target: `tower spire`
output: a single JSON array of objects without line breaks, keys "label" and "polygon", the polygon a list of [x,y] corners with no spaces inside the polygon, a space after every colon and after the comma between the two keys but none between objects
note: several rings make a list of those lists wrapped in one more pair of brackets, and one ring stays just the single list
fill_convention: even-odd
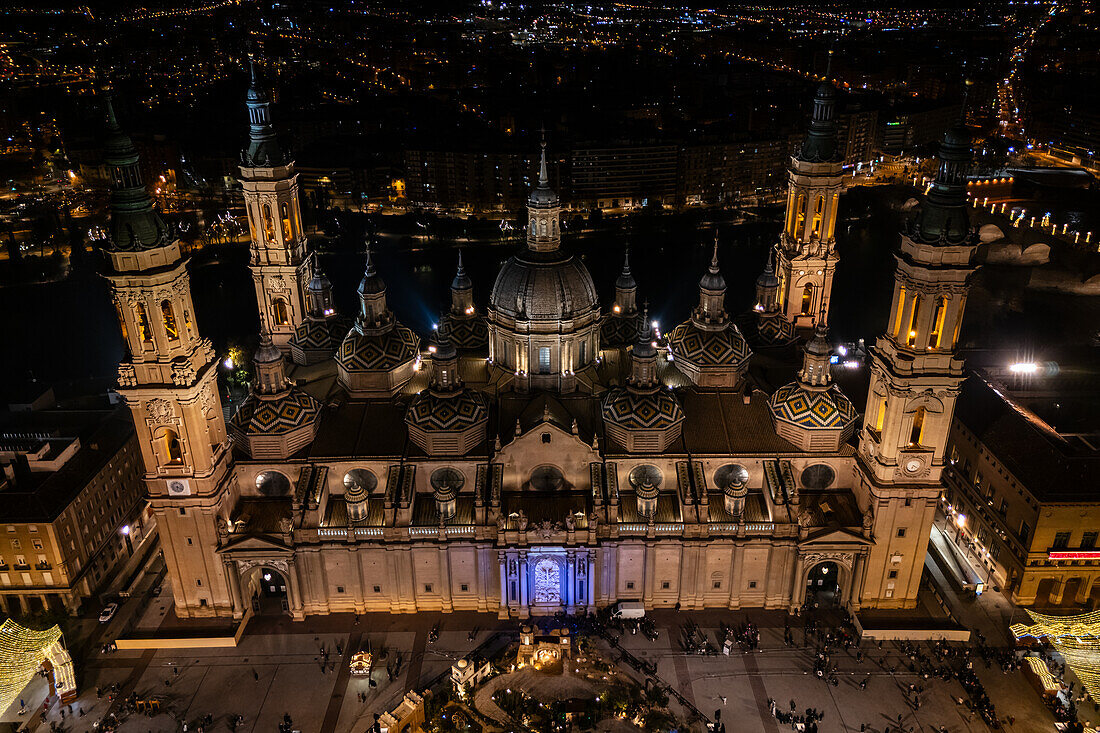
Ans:
[{"label": "tower spire", "polygon": [[250,83],[246,97],[250,126],[248,147],[242,152],[242,159],[245,166],[252,167],[278,167],[286,164],[286,157],[280,148],[271,122],[270,101],[263,84],[262,77],[254,61],[250,55]]},{"label": "tower spire", "polygon": [[536,186],[532,189],[528,199],[528,225],[527,240],[528,248],[537,252],[550,252],[558,250],[560,246],[560,203],[557,193],[550,187],[546,151],[545,131],[543,131],[540,146],[539,180]]}]

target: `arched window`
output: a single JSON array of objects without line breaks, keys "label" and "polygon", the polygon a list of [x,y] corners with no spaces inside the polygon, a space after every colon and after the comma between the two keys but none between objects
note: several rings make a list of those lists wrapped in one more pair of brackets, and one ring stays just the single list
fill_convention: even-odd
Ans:
[{"label": "arched window", "polygon": [[908,329],[906,342],[908,346],[914,346],[917,338],[917,329],[919,313],[922,305],[922,298],[920,294],[914,296]]},{"label": "arched window", "polygon": [[250,207],[247,215],[250,231],[251,239],[253,243],[258,243],[256,224],[254,214]]},{"label": "arched window", "polygon": [[161,308],[164,327],[170,341],[177,341],[179,338],[179,334],[176,321],[171,303],[167,299],[161,302]]},{"label": "arched window", "polygon": [[899,290],[898,300],[896,306],[896,310],[895,321],[892,330],[895,338],[900,337],[900,332],[906,296],[906,290],[903,285]]},{"label": "arched window", "polygon": [[837,213],[839,197],[839,193],[834,193],[832,197],[831,206],[831,216],[828,229],[826,236],[831,239],[835,233],[835,226],[837,218]]},{"label": "arched window", "polygon": [[812,315],[814,295],[814,286],[811,284],[807,284],[803,289],[801,304],[801,315]]},{"label": "arched window", "polygon": [[138,329],[140,337],[143,342],[151,342],[152,338],[150,325],[146,309],[144,303],[138,303],[135,310]]},{"label": "arched window", "polygon": [[183,464],[182,447],[177,434],[173,429],[166,427],[161,427],[154,433],[154,449],[162,465],[178,465]]},{"label": "arched window", "polygon": [[120,304],[116,301],[115,303],[116,313],[124,340],[129,344],[128,330],[125,318],[124,318]]},{"label": "arched window", "polygon": [[283,232],[283,238],[285,242],[290,242],[293,238],[291,232],[291,221],[289,207],[287,202],[283,202],[281,205],[281,213]]},{"label": "arched window", "polygon": [[272,303],[272,312],[274,324],[280,326],[287,325],[289,321],[287,306],[286,302],[280,298],[276,298]]},{"label": "arched window", "polygon": [[806,214],[805,208],[806,204],[805,193],[798,196],[798,203],[796,209],[797,213],[794,231],[791,233],[794,238],[801,238],[804,227]]},{"label": "arched window", "polygon": [[820,236],[824,209],[824,196],[819,196],[816,201],[814,212],[812,230],[813,235]]},{"label": "arched window", "polygon": [[923,430],[926,413],[925,407],[922,406],[917,408],[913,415],[909,443],[910,446],[917,446],[922,444]]},{"label": "arched window", "polygon": [[264,217],[264,222],[266,241],[271,242],[275,241],[275,234],[274,223],[271,209],[269,204],[264,204],[262,208]]},{"label": "arched window", "polygon": [[874,426],[874,430],[880,433],[883,429],[887,406],[887,400],[884,396],[879,402],[878,408],[875,417]]},{"label": "arched window", "polygon": [[947,309],[947,303],[946,298],[941,296],[937,298],[935,311],[932,323],[932,329],[929,335],[928,348],[939,348]]}]

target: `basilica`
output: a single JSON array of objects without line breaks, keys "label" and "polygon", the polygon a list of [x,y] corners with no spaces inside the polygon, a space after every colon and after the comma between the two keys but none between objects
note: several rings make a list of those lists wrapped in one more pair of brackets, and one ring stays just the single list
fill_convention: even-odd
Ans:
[{"label": "basilica", "polygon": [[[861,412],[833,381],[827,316],[837,258],[834,235],[842,178],[832,86],[819,87],[806,140],[791,158],[786,216],[766,268],[757,281],[753,313],[730,313],[718,242],[697,284],[698,303],[665,333],[650,323],[626,255],[610,302],[560,233],[561,203],[550,183],[544,143],[537,183],[529,194],[526,242],[503,261],[490,293],[476,293],[458,250],[449,310],[430,335],[412,331],[388,303],[386,277],[368,251],[355,313],[337,313],[331,289],[301,222],[296,166],[273,132],[268,94],[254,73],[247,97],[249,140],[238,169],[251,233],[251,265],[261,325],[251,393],[227,422],[218,396],[216,354],[193,316],[187,262],[176,236],[147,196],[136,151],[108,104],[106,160],[113,173],[112,221],[104,255],[127,354],[119,369],[119,393],[131,409],[141,445],[149,501],[158,525],[178,617],[245,617],[275,597],[295,620],[314,614],[472,610],[519,618],[556,613],[587,613],[627,600],[652,608],[798,608],[812,592],[851,609],[915,606],[940,485],[948,430],[964,369],[955,352],[976,242],[967,219],[965,179],[972,152],[964,128],[952,129],[942,145],[936,180],[895,243],[897,264],[892,305],[869,358],[870,386]],[[794,345],[801,357],[785,385],[769,393],[752,377],[753,356]]]}]

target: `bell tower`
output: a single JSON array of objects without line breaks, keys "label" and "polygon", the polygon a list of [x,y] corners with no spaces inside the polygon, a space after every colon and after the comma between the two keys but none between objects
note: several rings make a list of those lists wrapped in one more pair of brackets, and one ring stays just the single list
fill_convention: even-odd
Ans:
[{"label": "bell tower", "polygon": [[895,286],[887,329],[872,350],[870,385],[863,425],[859,435],[858,464],[874,520],[876,543],[868,562],[863,591],[864,605],[883,607],[910,607],[914,605],[939,494],[948,436],[959,388],[964,378],[964,362],[956,353],[970,279],[976,268],[971,259],[977,244],[967,216],[966,177],[972,154],[967,132],[960,126],[949,130],[940,149],[938,173],[917,216],[904,228],[896,258]]},{"label": "bell tower", "polygon": [[229,615],[233,612],[221,563],[215,553],[218,541],[215,520],[228,514],[229,445],[216,384],[216,357],[210,341],[201,337],[194,316],[187,266],[173,229],[156,212],[144,186],[137,150],[118,124],[110,98],[104,156],[112,178],[110,235],[103,248],[107,263],[109,280],[127,353],[119,368],[118,392],[132,412],[144,465],[147,495],[156,519],[175,599],[176,612],[179,617]]},{"label": "bell tower", "polygon": [[293,161],[280,147],[271,124],[270,102],[257,71],[253,65],[251,82],[246,99],[250,122],[249,145],[242,152],[240,173],[251,238],[251,268],[260,316],[268,324],[273,342],[283,351],[288,351],[290,341],[306,312],[302,284],[309,281],[305,236],[301,221],[298,178]]},{"label": "bell tower", "polygon": [[822,83],[815,94],[812,123],[800,150],[792,156],[789,174],[789,188],[784,230],[776,247],[779,282],[779,304],[789,321],[797,327],[809,328],[817,316],[827,319],[834,271],[837,263],[834,234],[839,197],[842,190],[842,152],[838,146],[835,116],[836,92],[830,84]]}]

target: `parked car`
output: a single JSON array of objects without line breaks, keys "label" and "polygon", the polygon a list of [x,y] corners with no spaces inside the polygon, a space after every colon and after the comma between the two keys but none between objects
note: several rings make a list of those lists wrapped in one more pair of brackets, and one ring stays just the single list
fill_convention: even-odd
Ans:
[{"label": "parked car", "polygon": [[118,610],[118,604],[113,602],[107,604],[103,609],[99,617],[99,621],[102,623],[106,623],[110,621]]}]

